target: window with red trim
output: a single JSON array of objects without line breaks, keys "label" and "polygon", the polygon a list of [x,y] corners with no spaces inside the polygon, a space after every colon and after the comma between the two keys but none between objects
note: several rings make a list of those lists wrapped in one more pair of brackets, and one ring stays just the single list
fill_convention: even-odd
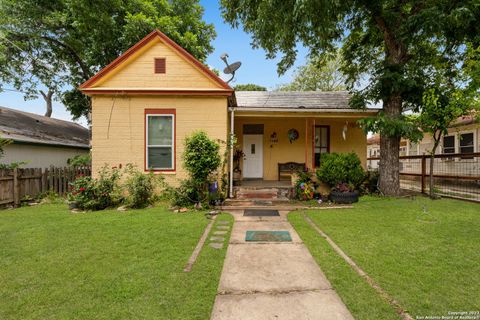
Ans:
[{"label": "window with red trim", "polygon": [[175,114],[146,113],[146,168],[150,170],[173,170],[175,166]]}]

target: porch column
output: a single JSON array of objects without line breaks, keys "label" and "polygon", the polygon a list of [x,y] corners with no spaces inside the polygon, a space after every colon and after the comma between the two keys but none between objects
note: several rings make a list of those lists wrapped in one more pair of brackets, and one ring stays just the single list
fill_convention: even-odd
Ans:
[{"label": "porch column", "polygon": [[230,164],[229,171],[230,169],[229,180],[229,198],[233,198],[233,162],[234,142],[234,110],[232,107],[230,116],[230,134],[229,138],[230,150]]}]

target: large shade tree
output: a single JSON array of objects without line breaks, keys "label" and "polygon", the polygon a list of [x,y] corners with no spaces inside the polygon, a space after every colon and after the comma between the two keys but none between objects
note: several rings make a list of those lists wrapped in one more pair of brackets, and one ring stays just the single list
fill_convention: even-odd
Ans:
[{"label": "large shade tree", "polygon": [[177,0],[173,1],[155,0],[108,0],[100,1],[78,0],[50,0],[46,1],[30,0],[1,0],[0,5],[0,70],[0,77],[3,83],[8,82],[31,96],[39,93],[42,88],[46,87],[56,93],[75,118],[88,114],[90,109],[90,100],[78,91],[77,87],[154,29],[158,28],[200,60],[204,60],[213,50],[210,42],[215,36],[214,26],[202,20],[203,9],[197,0]]},{"label": "large shade tree", "polygon": [[253,35],[253,46],[264,48],[271,59],[280,53],[282,57],[278,65],[279,72],[283,73],[295,62],[297,52],[296,48],[299,42],[309,49],[312,57],[332,53],[340,47],[343,61],[342,70],[347,77],[347,85],[353,93],[351,106],[363,109],[370,104],[383,103],[383,110],[375,119],[365,122],[366,128],[381,133],[380,188],[385,195],[396,195],[400,193],[399,172],[399,151],[400,139],[415,131],[402,112],[422,104],[423,93],[431,82],[430,71],[438,61],[447,60],[454,62],[452,72],[463,68],[466,57],[467,47],[478,48],[480,37],[480,11],[477,0],[348,0],[340,1],[318,0],[221,0],[224,19],[236,27],[241,26]]}]

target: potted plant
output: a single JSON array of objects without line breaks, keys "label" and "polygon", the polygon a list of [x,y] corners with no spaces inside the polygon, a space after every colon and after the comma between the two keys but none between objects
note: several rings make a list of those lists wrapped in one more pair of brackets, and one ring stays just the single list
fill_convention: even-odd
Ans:
[{"label": "potted plant", "polygon": [[317,176],[319,180],[327,184],[331,189],[329,196],[330,200],[335,203],[348,204],[353,203],[358,201],[359,194],[357,190],[358,188],[365,179],[365,173],[361,165],[361,161],[355,153],[332,153],[322,155],[320,167],[317,171]]}]

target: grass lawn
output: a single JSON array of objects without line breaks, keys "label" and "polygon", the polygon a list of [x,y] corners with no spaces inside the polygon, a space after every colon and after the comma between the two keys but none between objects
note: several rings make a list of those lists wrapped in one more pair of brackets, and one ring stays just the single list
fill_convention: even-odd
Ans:
[{"label": "grass lawn", "polygon": [[[205,246],[190,273],[184,273],[183,269],[209,221],[200,213],[174,214],[161,207],[123,212],[111,211],[71,214],[64,205],[42,205],[0,212],[0,319],[208,319],[213,305],[227,247],[219,250]],[[234,221],[230,215],[219,215],[216,223],[221,220]]]},{"label": "grass lawn", "polygon": [[[461,201],[445,199],[434,201],[419,196],[415,200],[403,199],[386,199],[366,197],[352,209],[306,211],[306,214],[346,252],[364,270],[371,276],[413,316],[435,316],[448,315],[448,311],[480,311],[480,205]],[[302,212],[294,212],[289,215],[289,219],[296,229],[325,273],[356,319],[400,319],[386,303],[379,298],[374,292],[329,246],[305,221]]]}]

